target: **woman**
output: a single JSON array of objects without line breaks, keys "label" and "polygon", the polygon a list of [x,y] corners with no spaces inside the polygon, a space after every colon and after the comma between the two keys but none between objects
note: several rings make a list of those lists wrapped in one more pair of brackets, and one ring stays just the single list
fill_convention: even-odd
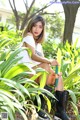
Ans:
[{"label": "woman", "polygon": [[[27,63],[34,69],[37,69],[35,68],[40,67],[46,70],[49,74],[47,75],[46,84],[47,85],[52,85],[54,84],[55,74],[53,70],[52,71],[51,66],[55,66],[59,64],[58,63],[57,61],[53,59],[54,60],[50,60],[46,58],[45,59],[43,52],[42,47],[41,45],[44,40],[45,28],[45,22],[43,18],[41,16],[37,15],[38,16],[33,17],[30,21],[28,25],[24,31],[23,36],[23,40],[22,44],[24,45],[21,45],[28,48],[32,51],[32,55],[30,56],[27,51],[23,51],[22,56],[22,62]],[[56,118],[61,118],[63,120],[69,120],[69,119],[65,111],[64,105],[63,101],[67,102],[68,92],[63,90],[63,83],[61,75],[59,75],[58,78],[59,79],[57,87],[55,89],[56,96],[58,100],[56,103],[56,112],[54,118],[56,120]],[[39,115],[43,117],[43,119],[45,119],[48,117],[44,114],[41,115],[41,111],[37,113],[39,114]],[[36,82],[40,83],[40,79],[39,79]],[[64,98],[65,96],[65,100]]]}]

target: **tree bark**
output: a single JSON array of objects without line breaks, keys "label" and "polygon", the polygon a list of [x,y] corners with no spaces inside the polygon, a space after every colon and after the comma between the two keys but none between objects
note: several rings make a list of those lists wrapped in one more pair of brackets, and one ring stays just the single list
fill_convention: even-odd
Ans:
[{"label": "tree bark", "polygon": [[79,0],[73,0],[75,1],[71,0],[67,0],[67,3],[65,0],[61,0],[63,7],[65,15],[65,21],[64,30],[63,39],[63,43],[65,43],[68,39],[68,41],[71,45],[72,41],[72,37],[75,23],[77,12],[80,5],[80,4]]},{"label": "tree bark", "polygon": [[13,12],[15,17],[16,29],[17,31],[19,28],[19,24],[20,22],[18,12],[15,5],[15,0],[11,1],[14,3],[12,4],[10,0],[8,0]]},{"label": "tree bark", "polygon": [[23,20],[21,25],[20,30],[23,30],[25,26],[28,21],[28,17],[30,14],[30,12],[35,2],[35,0],[33,0],[28,10],[27,10]]}]

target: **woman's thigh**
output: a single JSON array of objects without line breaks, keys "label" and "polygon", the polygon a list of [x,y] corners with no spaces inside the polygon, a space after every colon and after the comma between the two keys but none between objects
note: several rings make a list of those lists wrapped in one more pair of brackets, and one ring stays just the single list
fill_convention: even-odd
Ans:
[{"label": "woman's thigh", "polygon": [[[46,84],[49,85],[53,85],[55,81],[55,73],[51,68],[49,64],[45,63],[42,63],[38,65],[32,68],[35,69],[39,67],[43,68],[44,69],[48,72],[48,75],[46,77]],[[39,83],[40,82],[40,78],[39,77],[36,81]]]},{"label": "woman's thigh", "polygon": [[33,67],[33,69],[39,68],[40,67],[44,69],[48,72],[50,72],[50,65],[46,63],[42,63],[38,65]]}]

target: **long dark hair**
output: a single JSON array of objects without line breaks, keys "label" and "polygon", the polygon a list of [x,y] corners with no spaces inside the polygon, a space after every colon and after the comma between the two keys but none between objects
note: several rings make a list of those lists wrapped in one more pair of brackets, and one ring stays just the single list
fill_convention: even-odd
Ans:
[{"label": "long dark hair", "polygon": [[42,16],[38,15],[37,15],[33,17],[29,22],[23,33],[23,38],[26,37],[28,32],[31,32],[32,28],[36,23],[40,21],[42,23],[43,29],[40,35],[39,35],[37,40],[35,41],[38,43],[42,43],[44,39],[45,29],[45,21]]}]

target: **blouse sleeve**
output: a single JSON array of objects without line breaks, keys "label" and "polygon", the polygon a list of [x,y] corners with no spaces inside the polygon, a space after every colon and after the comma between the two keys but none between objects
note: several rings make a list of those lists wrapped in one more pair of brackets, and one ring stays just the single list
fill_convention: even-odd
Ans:
[{"label": "blouse sleeve", "polygon": [[27,36],[23,38],[23,42],[24,42],[30,45],[35,48],[35,42],[33,36]]}]

